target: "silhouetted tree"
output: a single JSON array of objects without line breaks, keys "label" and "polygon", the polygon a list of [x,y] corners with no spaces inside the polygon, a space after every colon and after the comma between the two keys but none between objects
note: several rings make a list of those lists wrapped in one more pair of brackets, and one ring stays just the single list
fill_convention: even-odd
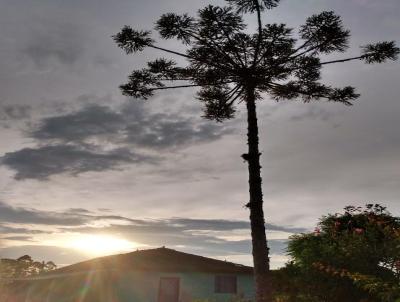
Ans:
[{"label": "silhouetted tree", "polygon": [[0,259],[0,275],[2,279],[10,279],[10,280],[18,278],[22,278],[32,276],[38,274],[56,269],[57,266],[52,261],[44,262],[34,261],[29,255],[25,255],[15,259],[10,259],[6,258]]},{"label": "silhouetted tree", "polygon": [[[271,287],[268,252],[263,211],[263,198],[260,171],[260,158],[256,106],[256,101],[261,100],[264,94],[269,94],[274,100],[289,100],[300,99],[306,102],[323,99],[348,105],[359,96],[353,87],[336,88],[319,83],[321,66],[354,60],[360,60],[369,64],[398,59],[399,50],[393,41],[363,45],[360,56],[326,61],[322,61],[318,56],[338,52],[344,52],[348,47],[349,31],[343,28],[342,21],[334,12],[326,11],[308,18],[300,28],[296,39],[292,29],[283,24],[263,24],[262,13],[277,6],[280,0],[226,0],[229,6],[221,7],[210,5],[198,11],[197,17],[168,13],[161,16],[155,28],[163,39],[176,39],[183,43],[187,51],[182,52],[161,47],[151,37],[151,31],[136,30],[125,25],[120,32],[113,37],[117,44],[128,54],[142,51],[147,47],[186,59],[187,65],[180,66],[173,60],[162,58],[147,63],[147,68],[133,71],[128,82],[120,87],[124,95],[147,99],[157,90],[191,87],[201,87],[196,96],[204,105],[204,117],[220,122],[234,117],[237,102],[243,101],[247,105],[248,153],[241,156],[248,162],[250,199],[247,205],[250,210],[251,232],[252,237],[254,268],[257,292],[257,301],[271,301]],[[242,15],[246,13],[254,13],[257,19],[258,29],[254,34],[248,33]],[[179,84],[169,86],[169,82]]]},{"label": "silhouetted tree", "polygon": [[11,290],[12,286],[16,281],[35,276],[36,275],[56,269],[57,267],[52,261],[44,262],[34,261],[29,255],[25,255],[16,259],[12,259],[6,258],[0,259],[0,301],[10,301],[5,298],[9,295],[8,290]]}]

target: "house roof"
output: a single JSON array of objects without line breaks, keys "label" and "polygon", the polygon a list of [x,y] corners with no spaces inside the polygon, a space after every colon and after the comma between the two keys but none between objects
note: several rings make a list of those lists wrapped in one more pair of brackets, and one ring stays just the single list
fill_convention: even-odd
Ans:
[{"label": "house roof", "polygon": [[198,272],[221,273],[252,274],[254,268],[229,262],[186,253],[163,247],[154,249],[140,250],[134,252],[97,258],[57,269],[52,272],[57,274],[70,273],[75,273],[102,270],[131,270],[146,271],[169,272]]}]

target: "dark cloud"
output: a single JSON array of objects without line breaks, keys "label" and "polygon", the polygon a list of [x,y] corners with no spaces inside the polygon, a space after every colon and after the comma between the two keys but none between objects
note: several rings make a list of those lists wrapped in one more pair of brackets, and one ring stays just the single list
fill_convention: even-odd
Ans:
[{"label": "dark cloud", "polygon": [[28,236],[9,236],[7,237],[6,237],[1,238],[5,240],[18,241],[22,241],[31,242],[36,241],[32,238],[34,237]]},{"label": "dark cloud", "polygon": [[[250,223],[246,221],[225,220],[221,219],[220,220],[216,219],[209,220],[205,219],[199,219],[177,218],[168,221],[170,221],[172,225],[178,225],[190,230],[216,230],[223,231],[227,230],[246,229],[250,229]],[[266,228],[271,231],[278,231],[294,233],[300,233],[306,230],[303,228],[289,227],[279,226],[271,224],[266,224]]]},{"label": "dark cloud", "polygon": [[[328,121],[338,114],[338,113],[320,106],[310,105],[306,104],[309,106],[304,106],[304,111],[302,112],[296,113],[292,115],[289,119],[292,121],[302,121],[306,120],[310,121],[311,120],[315,120]],[[343,109],[341,112],[343,113]]]},{"label": "dark cloud", "polygon": [[123,130],[124,124],[123,117],[119,113],[112,111],[109,107],[97,105],[90,105],[82,109],[82,110],[64,115],[56,116],[43,119],[37,129],[32,132],[31,136],[38,140],[52,140],[64,142],[81,142],[88,138],[99,136],[118,134],[118,132]]},{"label": "dark cloud", "polygon": [[[92,227],[82,226],[84,227],[60,228],[64,231],[68,231],[105,233],[133,234],[137,241],[138,236],[143,236],[143,240],[148,240],[148,236],[155,235],[157,238],[161,233],[163,237],[170,235],[174,237],[184,238],[187,235],[194,236],[194,234],[201,236],[208,234],[205,238],[211,239],[215,240],[215,234],[225,235],[233,231],[243,230],[245,231],[250,230],[250,224],[246,221],[215,219],[199,219],[177,218],[154,220],[148,220],[132,219],[116,215],[103,215],[99,216],[84,216],[94,220],[108,219],[111,220],[118,220],[130,222],[130,224],[113,224],[103,227]],[[272,231],[290,233],[299,233],[307,231],[303,228],[299,228],[266,224],[267,231]]]},{"label": "dark cloud", "polygon": [[[34,229],[18,227],[8,226],[1,224],[0,225],[0,234],[41,234],[52,233],[48,231]],[[1,219],[2,221],[4,220],[2,219]]]},{"label": "dark cloud", "polygon": [[82,33],[82,28],[68,22],[58,22],[54,20],[45,20],[40,23],[37,21],[30,35],[21,50],[22,55],[33,61],[36,67],[43,68],[50,64],[56,62],[67,65],[71,65],[75,63],[83,56],[84,52],[85,37]]},{"label": "dark cloud", "polygon": [[67,213],[76,214],[88,214],[92,213],[92,212],[86,209],[80,208],[71,208],[66,210]]},{"label": "dark cloud", "polygon": [[81,226],[91,222],[102,220],[117,220],[127,222],[134,224],[142,224],[147,223],[143,220],[137,220],[117,215],[97,215],[92,212],[85,209],[77,208],[72,208],[61,211],[47,211],[24,207],[15,207],[1,201],[0,200],[0,233],[15,233],[36,234],[45,233],[48,231],[35,230],[26,228],[7,226],[1,223],[13,223],[35,225],[47,225],[54,226],[52,225],[67,226]]},{"label": "dark cloud", "polygon": [[32,107],[29,105],[17,104],[13,105],[9,104],[5,104],[0,106],[0,119],[3,120],[16,120],[25,119],[30,117],[32,111]]},{"label": "dark cloud", "polygon": [[114,110],[106,106],[91,104],[86,106],[78,111],[63,115],[51,117],[43,119],[37,129],[31,131],[31,136],[39,141],[48,140],[72,143],[81,143],[87,140],[94,139],[102,139],[151,149],[170,148],[187,145],[192,143],[212,141],[217,139],[225,134],[233,132],[230,128],[216,124],[212,122],[189,116],[185,113],[169,113],[151,112],[147,106],[139,102],[125,103],[121,108]]},{"label": "dark cloud", "polygon": [[[147,107],[139,103],[129,103],[122,106],[118,109],[113,109],[107,106],[91,104],[85,106],[80,110],[62,115],[45,118],[40,122],[36,129],[31,130],[29,135],[41,145],[36,148],[26,148],[5,154],[1,159],[1,164],[17,172],[14,179],[35,179],[44,180],[53,175],[65,173],[76,175],[85,172],[110,170],[125,164],[154,162],[155,157],[132,152],[129,148],[144,149],[155,151],[162,149],[172,149],[201,142],[209,142],[215,140],[232,131],[229,127],[220,126],[210,122],[175,113],[151,113]],[[110,144],[116,147],[110,151],[103,151],[103,146]]]},{"label": "dark cloud", "polygon": [[0,158],[2,164],[15,171],[15,179],[19,180],[28,179],[35,179],[44,180],[53,175],[65,173],[76,175],[81,173],[95,171],[95,172],[114,169],[123,164],[146,162],[153,161],[149,157],[136,154],[125,148],[120,148],[109,151],[102,151],[95,149],[93,150],[72,145],[50,145],[36,148],[26,148],[13,152],[6,153],[3,157]]},{"label": "dark cloud", "polygon": [[[153,222],[148,222],[144,220],[133,219],[118,215],[97,215],[94,213],[85,209],[79,208],[72,208],[61,211],[47,211],[24,207],[15,207],[0,201],[0,223],[12,223],[36,225],[48,225],[71,226],[81,226],[91,222],[102,220],[118,220],[122,222],[128,222],[135,225],[140,225],[153,224]],[[24,228],[16,228],[0,224],[0,232],[5,233],[29,233],[34,234],[41,233],[41,231],[35,231]]]},{"label": "dark cloud", "polygon": [[[241,230],[249,230],[249,222],[237,220],[209,219],[202,219],[176,218],[152,220],[138,219],[133,219],[119,215],[98,215],[85,209],[77,208],[67,209],[63,211],[46,211],[23,207],[14,207],[6,203],[0,201],[0,222],[5,223],[14,223],[36,225],[58,225],[60,230],[80,232],[100,232],[129,233],[137,235],[142,234],[146,236],[150,234],[166,234],[168,233],[181,236],[183,232],[208,231],[215,232],[219,232]],[[268,223],[266,226],[269,231],[276,231],[294,233],[304,232],[306,229],[273,225]],[[106,227],[90,227],[84,225],[101,220],[120,221],[124,224],[112,224]],[[16,229],[4,226],[0,224],[0,230],[4,233],[9,233],[9,230],[18,230],[19,233],[32,233],[33,231],[24,228]]]},{"label": "dark cloud", "polygon": [[[84,216],[65,213],[58,213],[54,212],[42,211],[21,207],[14,207],[0,201],[0,222],[28,224],[56,225],[80,225],[84,224],[87,220]],[[3,232],[8,230],[6,228]],[[20,229],[21,232],[24,229]]]}]

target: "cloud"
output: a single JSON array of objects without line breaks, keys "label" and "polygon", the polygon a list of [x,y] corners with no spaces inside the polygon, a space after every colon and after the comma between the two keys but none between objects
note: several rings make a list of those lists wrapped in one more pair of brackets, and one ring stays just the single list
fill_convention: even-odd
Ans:
[{"label": "cloud", "polygon": [[[200,219],[178,218],[174,218],[168,221],[170,221],[172,225],[184,226],[186,229],[201,230],[218,230],[222,231],[240,229],[250,229],[250,224],[248,221],[244,221],[216,219]],[[297,233],[303,232],[306,230],[304,228],[288,227],[275,225],[266,223],[266,228],[271,231],[280,231],[284,232]]]},{"label": "cloud", "polygon": [[32,238],[34,237],[28,236],[9,236],[7,237],[6,237],[1,238],[5,240],[18,241],[22,241],[29,242],[36,241]]},{"label": "cloud", "polygon": [[124,124],[123,117],[119,113],[112,111],[109,107],[97,105],[90,105],[80,110],[75,112],[43,119],[37,129],[33,130],[31,134],[32,137],[38,140],[50,140],[68,143],[72,142],[79,143],[91,137],[103,136],[115,134],[123,130]]},{"label": "cloud", "polygon": [[124,103],[120,108],[115,109],[102,105],[90,104],[77,111],[63,115],[46,118],[41,121],[37,128],[32,131],[30,135],[35,139],[41,141],[53,141],[69,143],[80,143],[96,139],[106,141],[111,141],[143,148],[156,149],[174,148],[194,143],[212,141],[232,132],[232,129],[189,115],[184,112],[169,113],[165,112],[152,112],[149,107],[139,102]]},{"label": "cloud", "polygon": [[[118,228],[122,231],[126,228],[131,232],[155,233],[160,232],[170,232],[170,230],[189,231],[197,230],[212,231],[219,231],[248,230],[250,226],[248,221],[236,220],[212,219],[195,219],[175,217],[175,218],[151,220],[141,219],[134,219],[119,215],[99,215],[86,209],[80,208],[71,208],[60,211],[47,211],[24,207],[14,207],[4,202],[0,201],[0,222],[4,222],[35,225],[57,225],[67,227],[80,227],[78,228],[66,228],[61,230],[85,231],[100,230],[104,230],[101,228],[84,225],[94,221],[105,220],[118,220],[125,223],[121,224],[111,224],[110,227]],[[306,229],[274,225],[275,224],[266,224],[268,230],[295,233],[304,232]],[[0,224],[3,233],[8,233],[7,229],[11,229]],[[22,228],[21,231],[26,230]]]},{"label": "cloud", "polygon": [[[42,234],[51,233],[48,231],[34,229],[26,228],[19,227],[7,226],[3,224],[0,224],[0,233],[3,234]],[[1,207],[1,202],[0,204],[0,209]]]},{"label": "cloud", "polygon": [[[288,120],[298,122],[302,121],[319,120],[324,121],[328,121],[334,117],[337,113],[322,107],[323,106],[317,106],[313,105],[315,106],[304,106],[304,111],[302,112],[293,114]],[[325,105],[326,108],[326,104],[322,104]]]},{"label": "cloud", "polygon": [[[244,227],[248,223],[243,221],[238,221],[235,223],[243,225],[243,228],[237,229],[229,229],[235,222],[231,221],[213,220],[208,221],[209,227],[204,228],[200,227],[196,229],[192,226],[197,224],[198,220],[194,219],[187,225],[179,225],[179,219],[173,220],[145,221],[138,225],[120,225],[114,224],[102,227],[87,227],[69,228],[63,229],[63,231],[76,232],[88,234],[99,234],[116,235],[128,240],[153,247],[165,246],[173,248],[182,249],[189,252],[201,251],[202,254],[216,256],[242,254],[251,254],[251,248],[250,229]],[[269,239],[268,244],[272,254],[280,254],[284,253],[287,245],[287,239]],[[235,230],[239,231],[240,237],[247,238],[239,240],[235,238]],[[223,227],[226,231],[221,233],[217,230],[224,224],[228,225]],[[292,229],[276,226],[276,228],[290,230]],[[212,228],[215,222],[216,228]]]},{"label": "cloud", "polygon": [[67,213],[76,214],[88,214],[92,213],[92,212],[86,209],[80,208],[71,208],[66,210]]},{"label": "cloud", "polygon": [[198,143],[214,141],[233,131],[232,128],[218,125],[184,113],[152,112],[146,105],[138,103],[126,103],[114,109],[108,106],[89,103],[84,105],[81,109],[60,115],[43,118],[33,129],[28,131],[28,135],[38,143],[38,147],[26,148],[7,153],[1,159],[1,164],[15,171],[15,180],[29,179],[47,180],[51,175],[64,174],[77,175],[84,172],[113,170],[128,164],[151,163],[161,159],[161,150],[168,150],[172,153],[175,149],[192,145]]},{"label": "cloud", "polygon": [[[170,219],[148,220],[137,220],[131,224],[113,224],[101,227],[86,226],[82,227],[63,228],[62,231],[75,232],[90,234],[99,234],[118,235],[125,239],[152,247],[164,246],[175,248],[194,253],[200,253],[204,255],[215,256],[245,254],[251,255],[250,225],[247,221],[243,221],[211,219],[200,219],[172,218]],[[287,245],[287,236],[294,233],[307,231],[301,228],[294,228],[269,224],[266,226],[270,236],[273,237],[270,232],[281,233],[282,239],[269,239],[269,248],[273,254],[280,254],[284,253]]]},{"label": "cloud", "polygon": [[40,23],[36,23],[33,29],[31,29],[31,35],[26,39],[25,44],[20,51],[22,55],[30,60],[39,68],[44,68],[55,62],[67,65],[71,65],[75,63],[83,56],[84,52],[85,37],[82,33],[82,29],[71,23],[67,22],[61,22],[53,20],[45,20]]},{"label": "cloud", "polygon": [[[0,221],[6,223],[8,222],[19,225],[46,229],[46,226],[52,226],[53,235],[59,237],[63,234],[96,234],[116,236],[150,247],[166,246],[192,253],[218,257],[226,255],[250,255],[251,251],[250,229],[249,222],[238,220],[210,219],[195,219],[175,217],[176,218],[151,220],[143,219],[135,219],[118,215],[100,215],[82,208],[72,208],[61,211],[46,211],[22,207],[13,207],[5,203],[0,202]],[[306,229],[266,224],[269,233],[283,233],[282,239],[269,239],[269,246],[273,254],[283,254],[287,244],[287,236],[293,233],[304,232]],[[0,230],[5,236],[1,239],[19,241],[35,241],[35,235],[41,235],[38,231],[27,228],[4,227],[0,224]],[[8,250],[0,248],[0,255],[7,255]],[[33,251],[37,250],[27,245],[26,249]],[[24,250],[21,246],[18,250]]]},{"label": "cloud", "polygon": [[50,145],[36,148],[26,148],[13,152],[9,152],[0,158],[2,164],[15,171],[15,180],[32,179],[46,180],[50,176],[65,173],[76,175],[86,172],[95,171],[101,171],[115,169],[123,164],[132,163],[149,162],[150,157],[136,154],[127,149],[121,148],[108,151],[101,151],[96,149],[84,148],[72,145]]},{"label": "cloud", "polygon": [[32,107],[30,105],[18,104],[5,104],[0,106],[0,119],[4,121],[5,120],[16,120],[25,119],[30,117],[32,111]]},{"label": "cloud", "polygon": [[102,220],[110,220],[124,222],[124,223],[128,222],[137,225],[146,224],[146,220],[138,220],[118,215],[97,215],[94,213],[85,209],[79,208],[72,208],[61,211],[47,211],[24,207],[18,207],[12,206],[4,202],[0,201],[0,223],[0,233],[25,233],[36,234],[45,233],[45,231],[35,230],[24,228],[17,228],[3,225],[6,223],[35,225],[48,225],[53,226],[55,225],[67,227],[73,226],[80,227],[89,223]]},{"label": "cloud", "polygon": [[[87,220],[85,216],[66,213],[59,213],[46,211],[42,211],[28,208],[20,207],[14,207],[0,201],[0,221],[2,222],[26,224],[54,225],[80,225],[84,224]],[[6,228],[3,232],[7,232]],[[21,232],[25,229],[20,229]]]}]

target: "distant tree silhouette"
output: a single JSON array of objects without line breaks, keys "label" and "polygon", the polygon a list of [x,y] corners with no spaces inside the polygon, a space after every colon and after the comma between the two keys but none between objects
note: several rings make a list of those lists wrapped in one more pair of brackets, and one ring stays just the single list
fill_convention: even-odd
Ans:
[{"label": "distant tree silhouette", "polygon": [[[257,301],[271,301],[271,283],[263,207],[263,201],[258,130],[256,108],[256,101],[262,99],[264,94],[268,94],[275,100],[291,100],[300,99],[307,103],[313,100],[324,100],[351,105],[351,101],[359,96],[353,87],[336,88],[320,83],[320,71],[323,66],[336,63],[359,60],[369,64],[396,60],[400,50],[393,41],[363,45],[360,56],[323,61],[319,59],[321,55],[344,52],[348,48],[349,32],[343,27],[341,19],[334,12],[328,11],[309,17],[299,30],[297,40],[292,29],[283,24],[263,24],[262,13],[277,6],[280,0],[226,0],[229,6],[221,7],[210,5],[198,11],[197,17],[168,13],[161,16],[155,28],[163,39],[177,39],[186,47],[186,51],[182,52],[161,47],[151,37],[151,31],[136,30],[126,25],[113,37],[116,43],[128,54],[140,52],[146,48],[150,48],[185,59],[187,64],[180,66],[173,60],[162,58],[147,63],[147,67],[132,72],[127,83],[120,86],[124,95],[147,99],[156,91],[189,87],[201,87],[196,96],[204,105],[204,117],[220,122],[234,117],[237,103],[242,101],[247,105],[248,153],[241,156],[248,162],[250,200],[247,206],[250,210],[251,232],[252,237],[254,268],[257,292]],[[258,28],[254,34],[248,33],[242,15],[247,13],[256,14]],[[178,83],[171,86],[167,83]]]},{"label": "distant tree silhouette", "polygon": [[1,278],[5,280],[9,279],[10,280],[14,279],[27,277],[31,276],[48,271],[54,270],[57,266],[52,261],[44,262],[34,261],[29,255],[25,255],[15,259],[10,259],[6,258],[0,259],[0,274]]},{"label": "distant tree silhouette", "polygon": [[12,284],[19,280],[22,280],[26,278],[32,277],[41,273],[47,272],[55,269],[58,267],[52,261],[44,262],[34,261],[29,255],[25,255],[16,259],[12,259],[6,258],[0,259],[0,301],[10,301],[5,298],[9,295],[8,291],[12,288]]}]

